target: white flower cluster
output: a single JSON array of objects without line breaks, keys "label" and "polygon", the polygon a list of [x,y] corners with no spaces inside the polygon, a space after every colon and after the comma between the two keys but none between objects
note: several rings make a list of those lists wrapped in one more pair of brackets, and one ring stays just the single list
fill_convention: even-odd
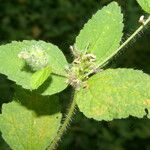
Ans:
[{"label": "white flower cluster", "polygon": [[90,77],[88,76],[92,73],[96,73],[94,72],[97,71],[96,64],[95,65],[96,60],[96,56],[90,53],[84,52],[79,53],[81,54],[75,54],[75,58],[72,64],[71,66],[70,64],[69,68],[66,68],[66,70],[68,73],[68,80],[67,82],[78,90],[79,89],[81,88],[79,87],[85,87],[86,85],[86,80]]},{"label": "white flower cluster", "polygon": [[18,57],[24,60],[26,61],[24,62],[28,63],[26,64],[30,66],[33,71],[36,71],[41,69],[47,66],[49,61],[48,58],[47,53],[38,45],[34,45],[32,46],[27,49],[22,50],[18,55]]}]

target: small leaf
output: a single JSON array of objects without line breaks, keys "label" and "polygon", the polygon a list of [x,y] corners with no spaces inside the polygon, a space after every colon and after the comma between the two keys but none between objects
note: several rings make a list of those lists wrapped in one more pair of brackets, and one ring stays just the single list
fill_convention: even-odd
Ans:
[{"label": "small leaf", "polygon": [[150,13],[150,0],[137,0],[137,1],[142,8],[142,9],[148,13]]},{"label": "small leaf", "polygon": [[45,150],[46,148],[49,144],[54,138],[57,134],[58,128],[60,127],[60,123],[62,115],[61,116],[58,98],[57,96],[43,97],[32,93],[27,91],[19,90],[18,90],[12,102],[7,104],[3,104],[2,110],[2,114],[0,116],[0,129],[2,133],[2,136],[12,149],[17,150]]},{"label": "small leaf", "polygon": [[66,78],[62,76],[66,76],[65,68],[68,64],[63,54],[59,49],[58,47],[52,44],[44,42],[45,41],[24,41],[22,42],[12,42],[12,43],[0,46],[0,73],[6,75],[10,80],[15,81],[17,85],[21,85],[23,88],[33,90],[35,87],[31,84],[32,76],[34,73],[26,64],[24,60],[20,59],[18,56],[22,50],[26,49],[30,49],[30,48],[35,46],[40,48],[46,52],[48,56],[49,62],[48,66],[50,66],[52,70],[52,74],[51,75],[44,84],[42,88],[40,90],[42,95],[49,95],[57,93],[63,90],[67,87],[66,80]]},{"label": "small leaf", "polygon": [[145,115],[146,115],[145,109],[146,109],[150,110],[150,77],[146,74],[145,74],[141,71],[134,70],[130,69],[109,69],[105,71],[104,71],[93,76],[87,81],[87,88],[82,89],[77,93],[76,100],[78,106],[81,112],[83,112],[86,117],[101,121],[102,120],[107,120],[105,121],[116,119],[126,118],[130,115],[141,118]]},{"label": "small leaf", "polygon": [[123,17],[121,13],[121,9],[120,8],[116,2],[112,2],[107,6],[98,11],[92,18],[92,19],[88,21],[88,22],[81,31],[78,37],[77,37],[75,45],[76,51],[82,52],[87,50],[88,52],[93,54],[96,56],[97,60],[96,64],[99,66],[101,66],[105,64],[111,57],[117,53],[117,49],[118,49],[121,38],[123,34],[122,32],[123,28]]},{"label": "small leaf", "polygon": [[52,71],[50,67],[48,66],[43,69],[36,72],[32,75],[31,81],[31,85],[32,89],[36,89],[45,82],[50,75]]}]

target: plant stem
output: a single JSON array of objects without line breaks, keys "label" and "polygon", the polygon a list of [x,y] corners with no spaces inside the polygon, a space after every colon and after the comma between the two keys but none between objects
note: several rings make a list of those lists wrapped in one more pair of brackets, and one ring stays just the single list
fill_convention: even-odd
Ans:
[{"label": "plant stem", "polygon": [[117,52],[127,45],[134,37],[135,39],[135,36],[139,34],[143,29],[150,21],[150,15],[147,20],[133,33],[121,46],[117,49]]},{"label": "plant stem", "polygon": [[75,108],[76,104],[75,98],[76,94],[76,92],[74,92],[73,97],[73,99],[70,106],[68,110],[68,112],[64,121],[58,132],[58,133],[51,143],[47,148],[47,150],[54,150],[56,147],[59,141],[66,130],[66,129],[69,124],[74,113]]},{"label": "plant stem", "polygon": [[[75,108],[76,104],[75,98],[76,94],[76,92],[73,97],[73,99],[69,109],[68,108],[68,112],[64,121],[61,127],[60,126],[60,130],[59,130],[57,135],[48,147],[47,150],[54,150],[56,148],[57,144],[61,138],[70,122],[71,119],[74,113]],[[116,54],[123,48],[134,38],[135,38],[135,36],[139,34],[143,29],[150,21],[150,15],[147,20],[129,37],[115,52],[100,64],[99,66],[101,66]],[[91,71],[90,74],[92,73]]]},{"label": "plant stem", "polygon": [[137,36],[135,35],[138,35],[143,29],[150,21],[150,15],[147,20],[132,34],[118,49],[108,57],[101,63],[100,62],[99,66],[96,68],[103,67],[104,64],[115,55],[123,48],[133,39]]}]

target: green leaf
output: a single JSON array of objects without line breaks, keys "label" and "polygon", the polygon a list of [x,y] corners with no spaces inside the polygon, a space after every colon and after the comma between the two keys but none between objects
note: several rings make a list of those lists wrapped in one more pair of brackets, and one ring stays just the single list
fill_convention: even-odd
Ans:
[{"label": "green leaf", "polygon": [[43,69],[35,72],[32,76],[31,81],[31,85],[32,89],[36,89],[45,82],[50,75],[52,71],[50,67],[48,66]]},{"label": "green leaf", "polygon": [[57,96],[51,96],[43,97],[32,93],[28,91],[18,90],[12,102],[7,104],[3,104],[2,110],[2,114],[0,116],[0,129],[2,133],[2,136],[12,149],[17,150],[45,150],[46,148],[56,135],[59,128],[62,115],[61,116],[58,98]]},{"label": "green leaf", "polygon": [[34,78],[32,77],[34,73],[25,63],[23,59],[18,58],[18,55],[22,50],[31,48],[31,47],[36,45],[37,46],[42,49],[45,50],[48,55],[49,61],[49,65],[52,69],[52,73],[50,77],[48,78],[47,82],[44,82],[44,84],[41,89],[38,90],[44,95],[49,95],[54,94],[63,90],[67,87],[66,81],[65,74],[66,76],[65,68],[68,64],[63,54],[59,49],[57,46],[52,45],[52,44],[41,41],[24,41],[22,42],[12,42],[12,43],[0,46],[0,73],[5,75],[11,80],[22,86],[23,88],[32,90],[36,87],[34,87],[32,82],[30,81]]},{"label": "green leaf", "polygon": [[142,9],[148,13],[150,13],[150,0],[137,0],[137,1],[142,8]]},{"label": "green leaf", "polygon": [[120,8],[116,2],[112,2],[107,6],[98,11],[92,18],[92,19],[88,21],[88,22],[81,31],[79,35],[76,40],[75,47],[78,52],[86,51],[86,47],[88,52],[93,54],[96,56],[97,60],[96,64],[99,66],[101,66],[105,64],[111,57],[117,53],[117,49],[118,49],[120,41],[121,41],[123,26],[123,17],[121,13],[121,9]]},{"label": "green leaf", "polygon": [[141,118],[145,115],[146,115],[145,109],[146,109],[150,110],[150,77],[146,74],[141,71],[134,70],[130,69],[109,69],[107,70],[99,73],[91,77],[87,82],[87,88],[82,89],[77,93],[76,100],[78,106],[81,112],[83,112],[86,117],[95,119],[96,120],[107,120],[105,121],[116,119],[126,118],[130,115]]}]

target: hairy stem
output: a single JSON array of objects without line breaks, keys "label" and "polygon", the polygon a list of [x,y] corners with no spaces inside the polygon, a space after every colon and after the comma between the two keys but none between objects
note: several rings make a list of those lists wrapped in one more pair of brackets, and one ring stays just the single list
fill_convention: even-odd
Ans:
[{"label": "hairy stem", "polygon": [[145,22],[131,35],[118,49],[111,55],[105,60],[100,64],[99,63],[99,67],[98,68],[102,66],[110,59],[115,55],[123,48],[133,39],[139,34],[150,21],[150,15],[146,21],[145,19]]},{"label": "hairy stem", "polygon": [[75,98],[76,94],[76,92],[74,92],[73,97],[73,99],[70,106],[68,110],[68,112],[64,121],[58,132],[57,136],[56,136],[48,147],[47,150],[54,150],[56,147],[59,141],[66,130],[66,129],[69,124],[74,113],[75,108],[76,104]]},{"label": "hairy stem", "polygon": [[[76,104],[75,98],[76,94],[76,92],[73,97],[73,99],[69,109],[68,108],[68,112],[64,121],[61,127],[60,126],[60,130],[59,130],[57,135],[48,147],[47,150],[54,150],[56,148],[57,144],[61,138],[70,122],[72,117],[73,116]],[[123,48],[133,39],[137,36],[135,35],[138,35],[143,29],[150,21],[150,15],[148,18],[136,31],[123,43],[112,55],[102,62],[99,66],[101,66],[111,58],[115,55]],[[89,73],[89,74],[90,75],[92,72]]]},{"label": "hairy stem", "polygon": [[150,15],[147,20],[133,33],[123,44],[119,47],[117,51],[121,50],[121,49],[127,45],[132,39],[136,37],[136,35],[138,35],[143,29],[150,21]]}]

